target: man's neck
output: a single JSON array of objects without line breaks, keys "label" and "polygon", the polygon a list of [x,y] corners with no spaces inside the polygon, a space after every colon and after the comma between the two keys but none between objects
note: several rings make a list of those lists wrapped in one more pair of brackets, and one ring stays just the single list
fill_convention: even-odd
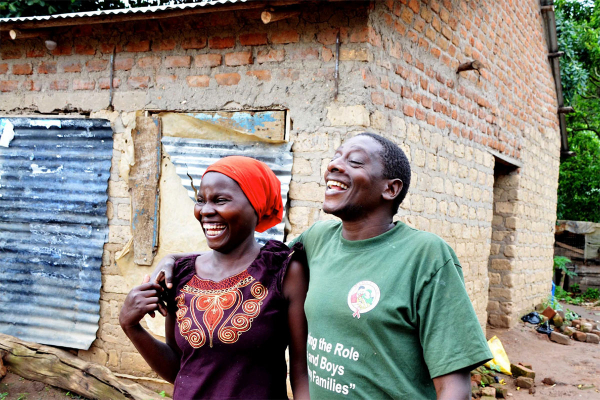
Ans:
[{"label": "man's neck", "polygon": [[369,239],[380,235],[388,231],[394,227],[393,218],[388,215],[373,215],[369,216],[366,216],[362,218],[351,220],[342,220],[342,237],[347,240],[353,241]]}]

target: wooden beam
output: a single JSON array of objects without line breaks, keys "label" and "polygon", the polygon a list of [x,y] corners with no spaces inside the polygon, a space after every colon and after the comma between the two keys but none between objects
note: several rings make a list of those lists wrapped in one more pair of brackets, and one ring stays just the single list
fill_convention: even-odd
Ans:
[{"label": "wooden beam", "polygon": [[71,26],[94,24],[113,23],[134,21],[141,20],[155,20],[167,18],[186,17],[197,14],[204,14],[218,12],[228,12],[240,10],[246,10],[263,9],[268,6],[283,6],[301,3],[301,0],[283,0],[274,2],[252,1],[225,6],[208,6],[189,9],[183,9],[143,13],[127,14],[114,14],[89,17],[80,17],[55,19],[40,21],[31,21],[7,23],[0,24],[0,31],[37,29],[41,28]]},{"label": "wooden beam", "polygon": [[564,107],[559,107],[557,112],[560,114],[572,113],[575,112],[574,108],[569,106],[562,106]]},{"label": "wooden beam", "polygon": [[567,249],[574,252],[578,254],[584,255],[584,250],[562,243],[557,241],[555,241],[555,244],[560,247]]},{"label": "wooden beam", "polygon": [[161,149],[161,140],[160,118],[156,117],[137,116],[135,132],[131,132],[134,145],[134,151],[135,163],[131,168],[129,176],[129,185],[131,192],[131,202],[132,214],[131,218],[134,250],[134,262],[139,265],[152,265],[156,248],[158,247],[158,214],[159,204],[158,187],[160,175]]},{"label": "wooden beam", "polygon": [[50,32],[47,30],[35,30],[21,31],[16,29],[12,29],[9,31],[9,35],[12,40],[22,39],[37,38],[46,38],[50,36]]},{"label": "wooden beam", "polygon": [[457,68],[457,73],[464,72],[462,71],[476,70],[478,71],[484,68],[485,68],[484,64],[479,61],[475,60],[468,62],[459,65],[458,70]]},{"label": "wooden beam", "polygon": [[495,157],[495,161],[511,169],[522,168],[524,163],[520,160],[514,158],[495,150],[491,149],[486,150]]},{"label": "wooden beam", "polygon": [[262,11],[261,15],[261,19],[264,24],[269,24],[269,23],[278,21],[294,17],[300,14],[300,11],[276,11],[272,9]]},{"label": "wooden beam", "polygon": [[90,399],[107,399],[122,400],[133,399],[137,400],[162,399],[160,395],[134,382],[126,382],[119,379],[106,367],[85,361],[67,351],[49,346],[24,341],[12,336],[0,334],[0,353],[4,353],[4,363],[10,368],[13,373],[28,379],[41,382],[73,392]]},{"label": "wooden beam", "polygon": [[560,57],[564,55],[566,53],[563,51],[557,51],[559,52],[549,53],[548,56],[550,58]]}]

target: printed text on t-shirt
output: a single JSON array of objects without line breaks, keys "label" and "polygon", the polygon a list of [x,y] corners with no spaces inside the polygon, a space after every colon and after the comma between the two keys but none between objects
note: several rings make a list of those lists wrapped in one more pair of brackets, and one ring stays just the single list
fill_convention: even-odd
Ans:
[{"label": "printed text on t-shirt", "polygon": [[[335,377],[339,378],[345,374],[345,366],[342,364],[348,361],[358,362],[360,356],[357,350],[340,343],[333,344],[328,342],[323,338],[317,338],[308,333],[307,354],[309,379],[318,386],[337,393],[347,395],[351,389],[355,389],[355,384],[351,383],[345,384],[337,382]],[[328,377],[322,377],[325,373]],[[316,354],[312,352],[317,352],[322,354]],[[317,367],[319,371],[315,370]]]}]

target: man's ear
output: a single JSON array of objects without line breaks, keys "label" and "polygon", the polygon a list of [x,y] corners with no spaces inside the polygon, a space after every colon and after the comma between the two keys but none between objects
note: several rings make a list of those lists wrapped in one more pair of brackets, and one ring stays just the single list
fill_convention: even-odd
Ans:
[{"label": "man's ear", "polygon": [[391,179],[386,181],[386,185],[382,194],[383,198],[386,200],[393,201],[400,193],[403,187],[403,182],[399,179]]}]

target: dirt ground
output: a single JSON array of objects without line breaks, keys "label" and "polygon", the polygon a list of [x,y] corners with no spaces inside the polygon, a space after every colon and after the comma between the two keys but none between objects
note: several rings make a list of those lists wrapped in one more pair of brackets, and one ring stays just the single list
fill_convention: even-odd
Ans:
[{"label": "dirt ground", "polygon": [[[600,345],[573,341],[573,345],[567,346],[550,341],[547,335],[541,334],[536,332],[533,325],[521,323],[510,330],[488,329],[487,334],[488,339],[496,335],[502,342],[511,363],[530,363],[536,373],[536,394],[531,394],[525,389],[517,390],[512,378],[500,375],[506,379],[507,387],[512,395],[509,399],[519,400],[530,399],[600,399]],[[563,309],[568,308],[589,319],[600,321],[600,306],[595,309],[586,309],[582,307],[563,304]],[[552,378],[558,383],[554,386],[547,386],[542,383],[543,378]]]},{"label": "dirt ground", "polygon": [[[518,391],[511,377],[500,375],[505,378],[510,395],[508,398],[512,400],[557,399],[600,399],[600,345],[576,342],[569,346],[561,345],[550,341],[547,335],[537,333],[532,325],[519,323],[515,328],[504,330],[487,328],[488,339],[495,335],[499,337],[512,363],[531,363],[536,373],[536,392],[532,395],[525,389]],[[42,383],[27,380],[9,372],[7,376],[0,381],[0,400],[30,400],[85,399],[77,395]],[[568,308],[589,319],[600,321],[600,306],[595,309],[587,309],[571,305],[563,305],[564,309]],[[558,383],[554,386],[547,386],[542,383],[543,378],[552,378]]]},{"label": "dirt ground", "polygon": [[38,382],[28,380],[10,372],[0,381],[0,400],[30,400],[83,399],[85,398],[58,388]]}]

